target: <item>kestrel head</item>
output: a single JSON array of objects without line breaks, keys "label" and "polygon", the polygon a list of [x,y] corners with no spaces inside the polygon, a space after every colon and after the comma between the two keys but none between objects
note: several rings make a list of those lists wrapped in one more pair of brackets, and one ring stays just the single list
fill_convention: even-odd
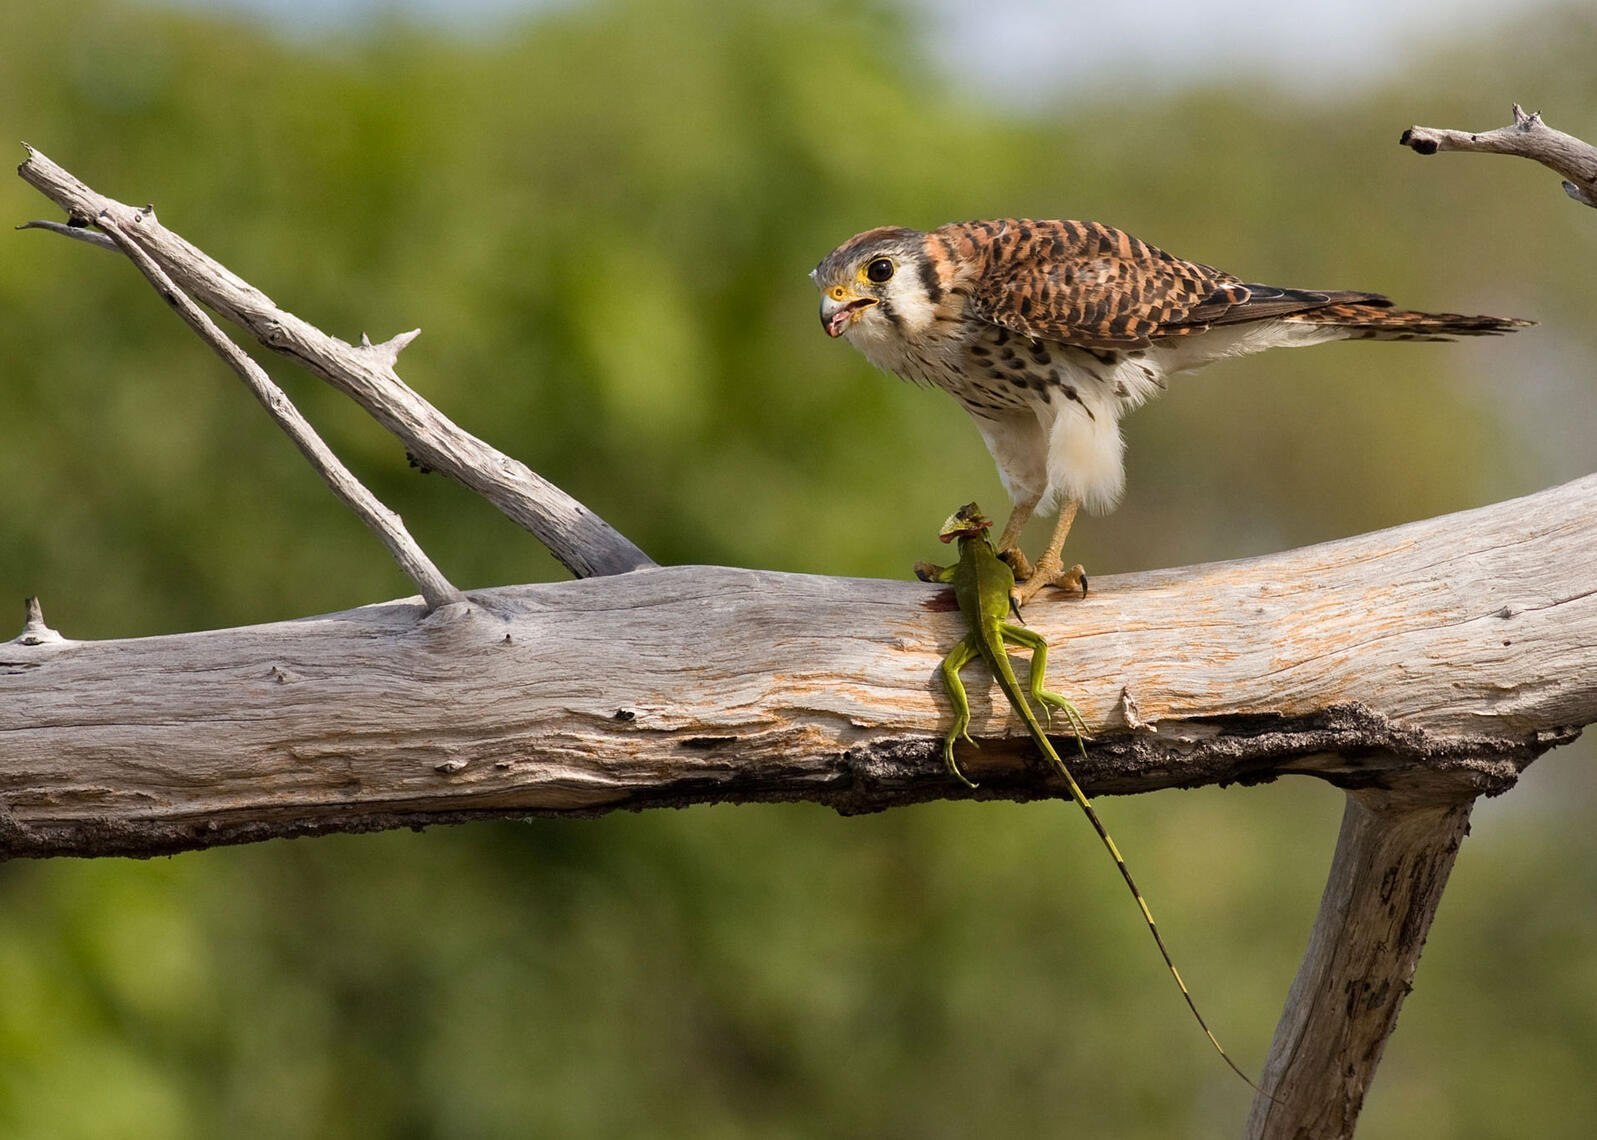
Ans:
[{"label": "kestrel head", "polygon": [[881,227],[856,235],[827,255],[810,275],[821,292],[820,321],[830,337],[846,336],[857,345],[858,339],[901,335],[906,326],[915,331],[931,318],[934,290],[940,295],[935,267],[931,265],[926,252],[924,233],[900,227]]}]

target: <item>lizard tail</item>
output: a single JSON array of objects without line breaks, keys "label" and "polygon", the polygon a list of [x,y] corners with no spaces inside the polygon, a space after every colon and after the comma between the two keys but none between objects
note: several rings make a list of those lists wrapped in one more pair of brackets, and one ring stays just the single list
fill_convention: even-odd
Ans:
[{"label": "lizard tail", "polygon": [[[1269,1096],[1228,1054],[1202,1015],[1172,958],[1149,907],[1127,864],[1095,809],[1049,741],[1044,750],[1066,782],[1070,794],[1086,817],[1115,863],[1130,892],[1138,905],[1160,953],[1187,1006],[1210,1043],[1229,1068],[1258,1093]],[[1073,705],[1066,701],[1063,706],[1071,725],[1078,749],[1085,760],[1085,726]]]}]

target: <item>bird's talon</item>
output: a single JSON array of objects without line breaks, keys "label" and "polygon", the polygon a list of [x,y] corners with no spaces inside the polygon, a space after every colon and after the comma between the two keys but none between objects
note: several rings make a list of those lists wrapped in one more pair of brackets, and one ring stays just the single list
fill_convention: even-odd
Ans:
[{"label": "bird's talon", "polygon": [[1068,570],[1054,578],[1052,584],[1057,587],[1069,591],[1073,591],[1079,589],[1081,598],[1085,598],[1088,593],[1088,577],[1082,565],[1076,563]]}]

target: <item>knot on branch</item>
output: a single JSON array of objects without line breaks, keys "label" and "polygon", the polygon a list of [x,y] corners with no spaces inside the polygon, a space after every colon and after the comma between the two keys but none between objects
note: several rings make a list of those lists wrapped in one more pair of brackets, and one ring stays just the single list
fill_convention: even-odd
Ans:
[{"label": "knot on branch", "polygon": [[13,640],[12,644],[31,647],[51,643],[59,643],[65,640],[60,633],[51,628],[45,623],[42,613],[42,606],[37,596],[30,596],[25,601],[25,624],[20,634]]}]

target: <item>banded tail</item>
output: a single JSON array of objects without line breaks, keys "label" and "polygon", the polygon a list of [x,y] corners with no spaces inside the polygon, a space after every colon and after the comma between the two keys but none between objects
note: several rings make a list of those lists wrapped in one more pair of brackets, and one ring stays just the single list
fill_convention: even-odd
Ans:
[{"label": "banded tail", "polygon": [[1358,299],[1343,300],[1334,294],[1334,303],[1287,315],[1283,320],[1345,330],[1347,338],[1392,341],[1447,341],[1459,336],[1488,336],[1501,335],[1534,325],[1534,321],[1485,315],[1422,312],[1392,308],[1390,300],[1378,294],[1354,295]]}]

